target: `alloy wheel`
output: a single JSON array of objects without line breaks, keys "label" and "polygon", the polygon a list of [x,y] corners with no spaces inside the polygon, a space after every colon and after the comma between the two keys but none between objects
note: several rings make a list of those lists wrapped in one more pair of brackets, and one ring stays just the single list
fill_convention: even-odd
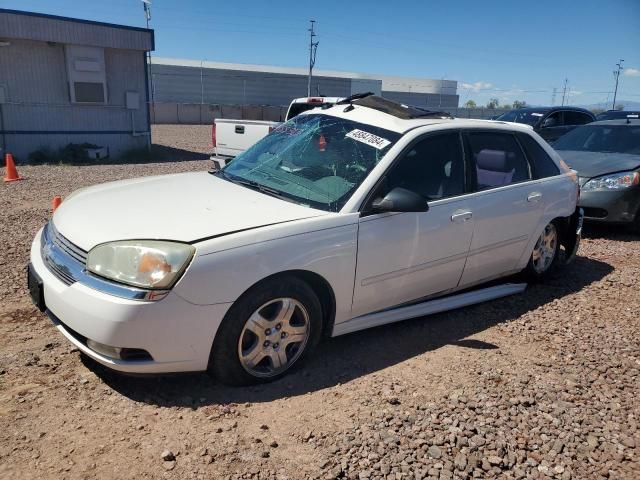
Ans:
[{"label": "alloy wheel", "polygon": [[240,335],[238,346],[238,355],[242,366],[250,374],[257,377],[270,377],[278,375],[286,370],[300,357],[310,337],[310,319],[307,310],[302,303],[292,298],[277,298],[264,304],[255,311],[246,322]]},{"label": "alloy wheel", "polygon": [[536,273],[541,274],[547,271],[553,263],[557,250],[558,235],[556,226],[552,223],[549,223],[545,228],[536,243],[532,255],[533,268]]}]

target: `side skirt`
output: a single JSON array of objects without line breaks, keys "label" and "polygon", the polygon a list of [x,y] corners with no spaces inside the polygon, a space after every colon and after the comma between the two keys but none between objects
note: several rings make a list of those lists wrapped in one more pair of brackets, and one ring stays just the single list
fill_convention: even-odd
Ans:
[{"label": "side skirt", "polygon": [[338,336],[369,328],[400,321],[464,307],[523,292],[528,287],[526,283],[507,283],[502,285],[494,286],[436,299],[413,305],[400,307],[360,316],[339,324],[335,325],[332,336]]}]

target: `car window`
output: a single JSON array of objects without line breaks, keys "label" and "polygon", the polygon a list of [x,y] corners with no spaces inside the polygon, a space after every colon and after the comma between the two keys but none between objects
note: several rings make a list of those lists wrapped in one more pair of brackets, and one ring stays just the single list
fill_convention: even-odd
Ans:
[{"label": "car window", "polygon": [[562,115],[563,117],[563,111],[556,111],[545,118],[541,126],[544,128],[556,127],[564,125]]},{"label": "car window", "polygon": [[588,115],[584,113],[575,111],[564,111],[564,125],[581,125],[592,122],[592,118]]},{"label": "car window", "polygon": [[401,187],[416,192],[428,200],[436,200],[464,193],[464,180],[465,176],[463,152],[458,131],[426,137],[417,143],[395,164],[387,175],[387,191],[397,187]]},{"label": "car window", "polygon": [[544,178],[559,175],[560,171],[556,164],[539,143],[528,134],[518,133],[517,135],[522,145],[529,160],[533,167],[536,178]]},{"label": "car window", "polygon": [[544,111],[520,110],[513,110],[500,115],[495,118],[496,120],[503,121],[527,124],[533,126],[539,123],[541,118],[544,116]]},{"label": "car window", "polygon": [[521,148],[512,134],[499,132],[469,132],[468,141],[473,162],[475,166],[477,181],[477,189],[482,190],[499,187],[532,179],[530,168]]}]

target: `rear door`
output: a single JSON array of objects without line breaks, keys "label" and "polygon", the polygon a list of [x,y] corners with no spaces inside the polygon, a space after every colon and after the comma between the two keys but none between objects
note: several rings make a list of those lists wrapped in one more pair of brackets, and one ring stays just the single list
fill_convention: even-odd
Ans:
[{"label": "rear door", "polygon": [[465,132],[465,136],[474,192],[470,200],[473,208],[474,233],[460,286],[467,286],[501,276],[516,269],[519,261],[535,232],[543,211],[544,195],[541,185],[534,178],[532,169],[515,135],[511,132],[499,130],[473,130]]},{"label": "rear door", "polygon": [[456,130],[444,133],[430,134],[417,140],[396,161],[373,192],[368,203],[396,187],[402,187],[420,194],[428,200],[429,210],[425,212],[367,214],[366,204],[359,225],[356,279],[354,289],[352,316],[357,316],[395,306],[454,288],[458,285],[473,233],[473,213],[466,194],[465,165],[460,133]]}]

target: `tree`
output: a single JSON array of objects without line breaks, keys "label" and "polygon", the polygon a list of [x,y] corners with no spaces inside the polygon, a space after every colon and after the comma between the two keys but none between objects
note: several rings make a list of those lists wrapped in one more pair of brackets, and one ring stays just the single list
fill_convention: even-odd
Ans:
[{"label": "tree", "polygon": [[494,109],[498,108],[499,104],[499,100],[497,98],[493,98],[487,103],[486,108],[489,109]]},{"label": "tree", "polygon": [[512,105],[513,109],[518,109],[523,108],[527,106],[527,104],[525,101],[515,100]]},{"label": "tree", "polygon": [[615,110],[620,111],[624,110],[624,105],[622,104],[618,104],[615,106]]},{"label": "tree", "polygon": [[468,100],[464,105],[465,105],[465,108],[472,109],[472,108],[476,108],[477,106],[476,102],[472,100]]}]

